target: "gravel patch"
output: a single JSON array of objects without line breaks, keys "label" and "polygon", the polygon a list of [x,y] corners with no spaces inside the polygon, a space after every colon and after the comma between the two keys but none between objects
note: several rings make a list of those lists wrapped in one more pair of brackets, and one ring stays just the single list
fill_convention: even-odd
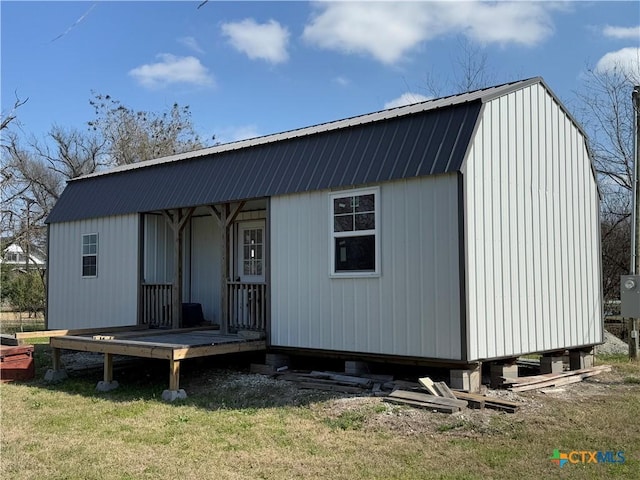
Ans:
[{"label": "gravel patch", "polygon": [[605,330],[604,333],[604,343],[595,347],[595,353],[598,355],[610,355],[623,354],[628,355],[629,351],[628,344],[623,341],[614,335]]}]

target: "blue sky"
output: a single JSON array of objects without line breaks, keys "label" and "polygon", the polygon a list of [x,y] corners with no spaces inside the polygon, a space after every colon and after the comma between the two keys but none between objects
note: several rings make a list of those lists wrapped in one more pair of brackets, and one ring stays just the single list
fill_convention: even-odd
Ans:
[{"label": "blue sky", "polygon": [[488,75],[498,83],[541,75],[571,110],[586,67],[605,68],[620,61],[639,76],[640,8],[637,2],[409,2],[405,3],[295,2],[223,2],[211,0],[199,8],[201,1],[191,2],[59,2],[1,1],[1,89],[3,114],[10,110],[17,95],[30,100],[17,111],[22,132],[42,137],[53,124],[83,129],[94,114],[88,103],[93,91],[110,95],[135,109],[162,111],[176,102],[191,107],[196,130],[205,138],[215,133],[218,141],[229,141],[288,130],[374,111],[409,100],[420,100],[434,94],[428,85],[437,85],[443,94],[452,93],[457,75],[456,59],[461,56],[461,43],[487,57]]}]

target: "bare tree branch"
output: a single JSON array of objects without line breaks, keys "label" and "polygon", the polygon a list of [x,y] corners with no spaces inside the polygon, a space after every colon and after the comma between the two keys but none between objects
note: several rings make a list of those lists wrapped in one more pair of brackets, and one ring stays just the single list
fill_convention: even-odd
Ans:
[{"label": "bare tree branch", "polygon": [[0,131],[6,129],[9,125],[16,117],[16,113],[17,109],[26,103],[29,99],[28,97],[24,100],[20,100],[16,92],[16,100],[12,108],[9,113],[3,115],[3,117],[0,121]]}]

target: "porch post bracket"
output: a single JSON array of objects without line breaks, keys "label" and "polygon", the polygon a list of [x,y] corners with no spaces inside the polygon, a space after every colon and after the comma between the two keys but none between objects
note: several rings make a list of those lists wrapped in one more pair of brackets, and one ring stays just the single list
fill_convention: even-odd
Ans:
[{"label": "porch post bracket", "polygon": [[247,201],[241,201],[232,211],[226,218],[225,222],[225,226],[227,227],[235,220],[241,209],[245,206],[246,202]]},{"label": "porch post bracket", "polygon": [[222,221],[221,214],[216,208],[214,205],[207,205],[206,207],[211,215],[217,220],[219,226],[222,226]]}]

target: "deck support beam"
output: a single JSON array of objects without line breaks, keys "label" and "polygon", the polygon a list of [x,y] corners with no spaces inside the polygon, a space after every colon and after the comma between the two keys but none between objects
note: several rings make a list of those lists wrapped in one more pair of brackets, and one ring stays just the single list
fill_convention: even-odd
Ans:
[{"label": "deck support beam", "polygon": [[180,361],[171,359],[169,362],[170,377],[169,378],[169,390],[175,391],[179,390],[180,363]]},{"label": "deck support beam", "polygon": [[169,389],[163,391],[162,395],[162,399],[167,402],[173,402],[177,400],[183,400],[187,398],[185,390],[179,388],[180,364],[180,360],[169,359],[169,370],[170,374],[169,383]]},{"label": "deck support beam", "polygon": [[119,383],[113,380],[113,354],[109,353],[104,353],[104,364],[103,381],[98,382],[96,386],[96,390],[100,392],[107,392],[115,389],[119,387]]},{"label": "deck support beam", "polygon": [[104,353],[104,374],[103,378],[104,382],[109,383],[113,381],[113,355],[109,353]]},{"label": "deck support beam", "polygon": [[52,350],[52,369],[49,369],[45,374],[44,379],[46,382],[53,383],[59,382],[66,379],[68,376],[66,370],[63,368],[61,360],[61,349],[53,347]]}]

